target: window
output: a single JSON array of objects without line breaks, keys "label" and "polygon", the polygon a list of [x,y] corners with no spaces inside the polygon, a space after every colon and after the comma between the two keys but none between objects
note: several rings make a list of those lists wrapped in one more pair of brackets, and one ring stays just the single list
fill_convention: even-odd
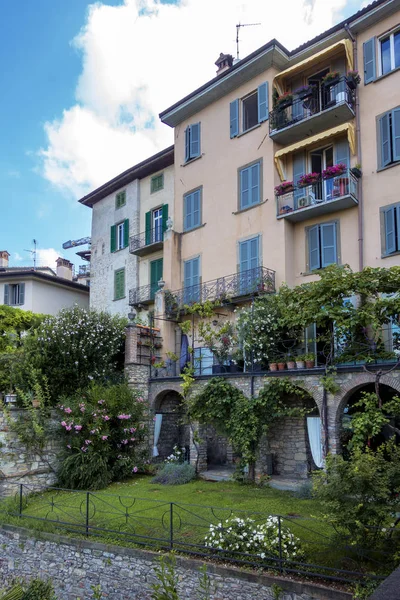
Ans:
[{"label": "window", "polygon": [[379,123],[378,136],[379,140],[378,145],[378,163],[381,168],[400,161],[400,107],[386,113],[379,118]]},{"label": "window", "polygon": [[123,267],[122,269],[116,270],[114,273],[114,300],[118,300],[124,298],[125,296],[125,270]]},{"label": "window", "polygon": [[337,239],[338,231],[338,224],[335,222],[312,226],[306,229],[308,252],[308,270],[311,271],[325,267],[331,264],[338,263]]},{"label": "window", "polygon": [[4,289],[4,304],[12,306],[19,306],[24,305],[25,291],[25,283],[20,283],[18,284],[5,284]]},{"label": "window", "polygon": [[129,245],[129,219],[125,219],[125,220],[115,225],[111,226],[110,235],[110,250],[112,253],[122,249]]},{"label": "window", "polygon": [[116,194],[115,203],[115,208],[118,209],[120,208],[126,204],[126,191],[122,191]]},{"label": "window", "polygon": [[380,71],[382,75],[386,74],[400,66],[400,30],[396,31],[384,37],[379,40],[380,48]]},{"label": "window", "polygon": [[[268,119],[268,82],[264,82],[254,91],[242,99],[237,99],[230,103],[230,138],[236,137],[241,133],[245,132]],[[241,113],[241,130],[239,127],[240,120],[239,113]]]},{"label": "window", "polygon": [[185,162],[189,161],[200,156],[201,155],[200,132],[200,123],[196,123],[189,126],[185,129]]},{"label": "window", "polygon": [[214,357],[212,352],[209,348],[203,347],[198,347],[193,350],[194,356],[194,375],[211,375],[213,372]]},{"label": "window", "polygon": [[381,210],[381,220],[382,242],[382,254],[386,256],[400,251],[400,204],[380,208]]},{"label": "window", "polygon": [[259,249],[260,243],[259,236],[239,242],[239,291],[241,295],[246,295],[254,292],[257,288],[258,281],[260,274],[259,266],[260,264]]},{"label": "window", "polygon": [[261,160],[249,166],[239,170],[239,210],[244,209],[261,202],[261,186],[260,184]]},{"label": "window", "polygon": [[185,195],[184,196],[184,232],[195,228],[201,225],[201,189],[199,189]]},{"label": "window", "polygon": [[162,173],[157,175],[156,175],[151,178],[151,193],[154,193],[163,189],[164,187],[164,174]]},{"label": "window", "polygon": [[155,243],[163,241],[163,235],[166,230],[167,226],[168,214],[168,203],[161,206],[150,211],[145,214],[145,245],[149,245]]},{"label": "window", "polygon": [[190,260],[184,261],[184,304],[190,304],[200,301],[200,257],[197,257]]}]

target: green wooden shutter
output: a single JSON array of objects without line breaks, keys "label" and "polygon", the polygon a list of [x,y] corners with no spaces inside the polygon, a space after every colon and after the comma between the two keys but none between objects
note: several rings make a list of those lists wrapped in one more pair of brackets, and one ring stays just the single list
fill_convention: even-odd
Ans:
[{"label": "green wooden shutter", "polygon": [[163,258],[150,262],[150,287],[151,285],[150,294],[150,298],[153,300],[158,289],[158,283],[163,276]]},{"label": "green wooden shutter", "polygon": [[164,204],[162,207],[162,232],[164,233],[167,229],[168,211],[168,204]]},{"label": "green wooden shutter", "polygon": [[375,50],[376,44],[376,38],[372,38],[364,43],[363,47],[364,61],[364,83],[365,85],[375,80],[376,76],[376,54]]},{"label": "green wooden shutter", "polygon": [[258,121],[259,123],[263,122],[267,120],[269,115],[268,102],[268,82],[265,82],[258,87]]},{"label": "green wooden shutter", "polygon": [[124,224],[124,248],[129,246],[129,219],[125,219]]},{"label": "green wooden shutter", "polygon": [[152,219],[152,211],[148,211],[145,215],[145,244],[148,245],[151,243],[151,239]]},{"label": "green wooden shutter", "polygon": [[388,254],[392,253],[396,251],[395,221],[395,207],[390,207],[384,211],[384,218],[385,240],[385,253]]},{"label": "green wooden shutter", "polygon": [[21,283],[20,285],[19,283],[19,295],[18,304],[20,305],[24,305],[25,301],[25,283]]},{"label": "green wooden shutter", "polygon": [[5,284],[4,287],[4,303],[5,305],[9,305],[10,303],[9,284]]},{"label": "green wooden shutter", "polygon": [[320,268],[321,264],[320,257],[319,229],[318,225],[308,228],[308,243],[309,265],[309,270],[311,271]]},{"label": "green wooden shutter", "polygon": [[387,113],[380,118],[380,133],[381,155],[381,165],[385,166],[392,162],[392,152],[390,140],[390,134],[391,136],[390,127],[390,113]]},{"label": "green wooden shutter", "polygon": [[111,226],[110,237],[110,249],[111,253],[115,252],[116,250],[116,225],[112,225],[114,226]]},{"label": "green wooden shutter", "polygon": [[114,299],[117,300],[123,298],[125,295],[125,269],[119,269],[121,270],[115,271],[114,278]]},{"label": "green wooden shutter", "polygon": [[237,99],[230,103],[230,138],[233,138],[237,136],[239,132],[239,100]]},{"label": "green wooden shutter", "polygon": [[392,110],[392,141],[393,161],[400,161],[400,108]]}]

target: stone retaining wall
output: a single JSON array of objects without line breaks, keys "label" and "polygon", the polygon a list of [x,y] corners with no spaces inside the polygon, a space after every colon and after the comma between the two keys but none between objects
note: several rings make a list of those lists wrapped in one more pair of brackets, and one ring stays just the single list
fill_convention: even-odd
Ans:
[{"label": "stone retaining wall", "polygon": [[[155,581],[154,569],[157,564],[159,555],[152,552],[131,549],[72,539],[45,533],[34,534],[28,530],[4,525],[0,530],[0,587],[8,584],[13,577],[20,576],[30,578],[39,576],[52,579],[58,600],[86,600],[94,596],[90,586],[100,585],[104,597],[110,600],[150,600],[151,596],[150,584]],[[273,583],[283,590],[281,600],[351,600],[353,595],[309,583],[302,583],[269,576],[243,572],[236,569],[220,567],[210,564],[207,567],[212,583],[217,585],[217,591],[210,596],[214,600],[232,599],[237,600],[271,600],[275,599],[272,589]],[[202,562],[178,557],[176,571],[179,577],[178,586],[181,600],[195,600],[198,587],[199,570]]]}]

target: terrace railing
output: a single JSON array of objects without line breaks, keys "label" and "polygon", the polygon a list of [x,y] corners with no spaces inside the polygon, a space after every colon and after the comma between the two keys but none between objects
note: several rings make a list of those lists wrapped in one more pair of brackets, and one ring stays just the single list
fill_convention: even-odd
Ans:
[{"label": "terrace railing", "polygon": [[129,247],[130,253],[135,253],[155,244],[160,245],[163,243],[164,233],[162,226],[151,229],[149,229],[144,232],[134,235],[130,237]]},{"label": "terrace railing", "polygon": [[140,287],[131,289],[129,292],[129,304],[132,306],[136,306],[142,304],[147,304],[154,301],[156,291],[159,289],[158,284],[150,284]]}]

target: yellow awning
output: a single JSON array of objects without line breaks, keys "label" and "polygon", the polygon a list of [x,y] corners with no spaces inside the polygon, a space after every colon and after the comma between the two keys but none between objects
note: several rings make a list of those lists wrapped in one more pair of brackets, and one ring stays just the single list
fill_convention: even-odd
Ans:
[{"label": "yellow awning", "polygon": [[344,46],[347,60],[348,70],[353,70],[353,48],[352,43],[349,39],[345,39],[338,42],[313,55],[306,59],[279,73],[274,80],[274,84],[280,95],[284,92],[282,84],[283,79],[293,76],[323,59],[328,57],[336,52],[340,47]]},{"label": "yellow awning", "polygon": [[326,139],[338,136],[338,135],[346,133],[348,138],[350,150],[354,156],[356,153],[356,142],[355,127],[353,123],[346,123],[330,129],[318,134],[295,143],[280,150],[275,153],[275,161],[278,172],[282,181],[285,179],[284,166],[283,160],[286,156]]}]

